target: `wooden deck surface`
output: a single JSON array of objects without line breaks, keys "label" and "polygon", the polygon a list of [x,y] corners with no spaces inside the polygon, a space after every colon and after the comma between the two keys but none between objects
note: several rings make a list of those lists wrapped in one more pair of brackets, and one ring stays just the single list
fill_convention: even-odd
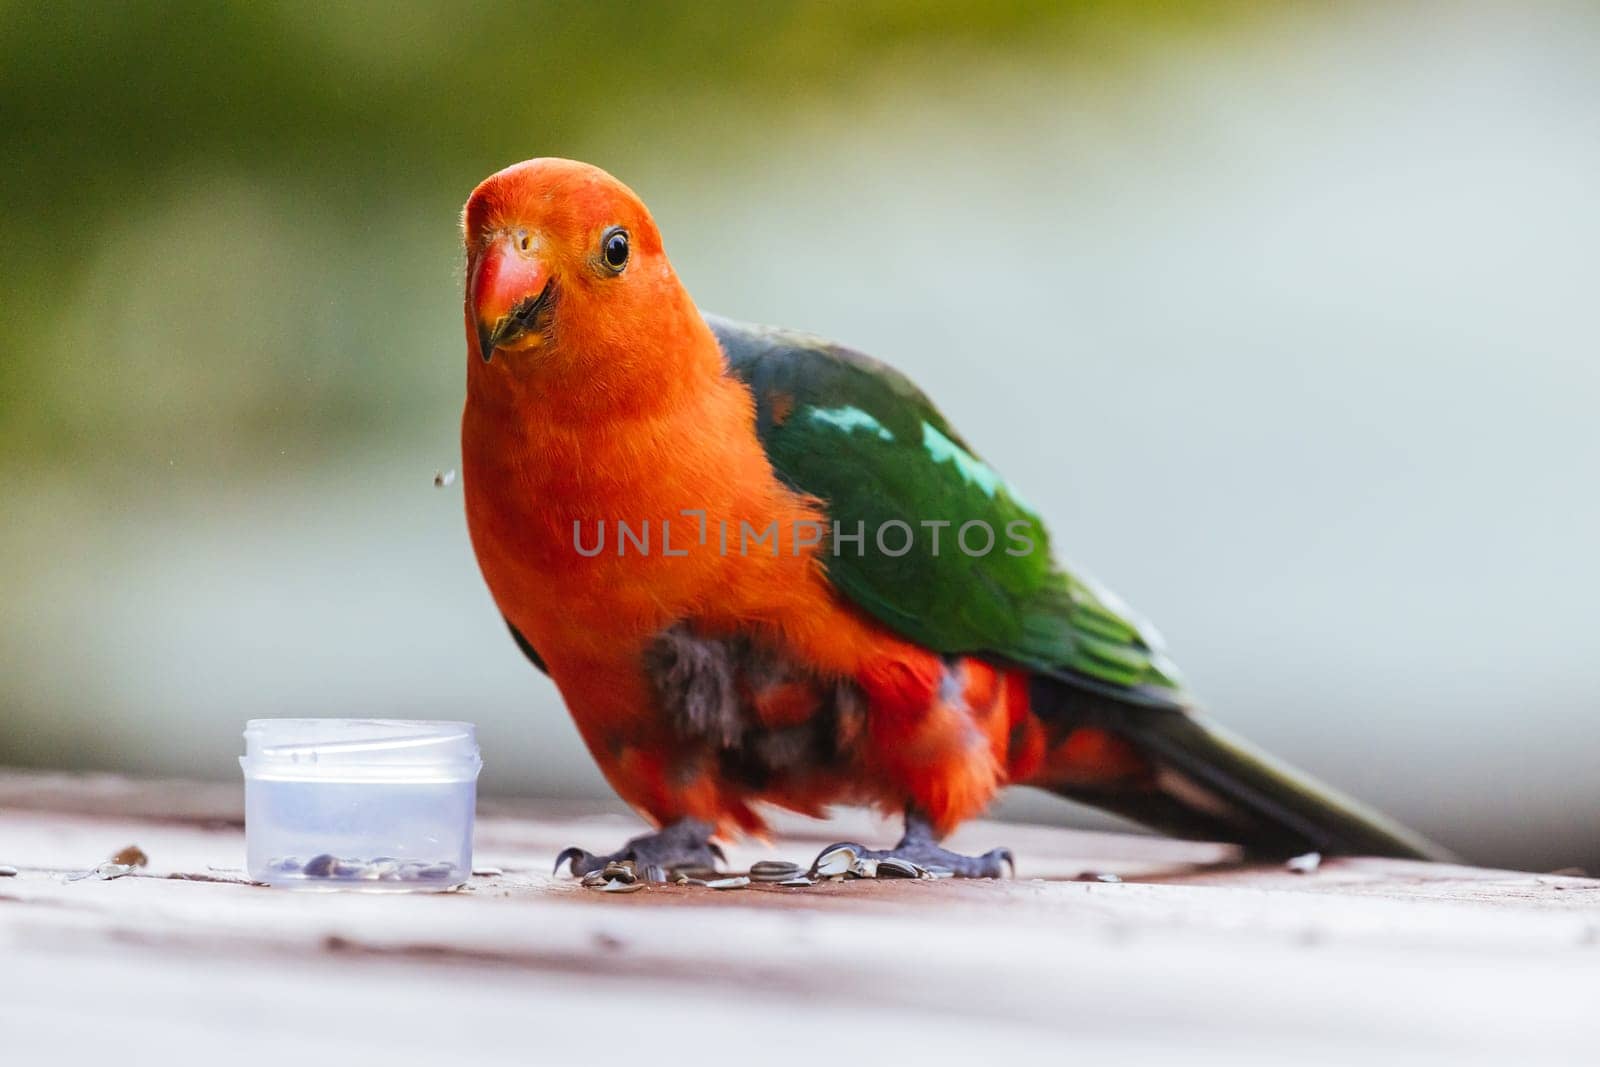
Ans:
[{"label": "wooden deck surface", "polygon": [[[598,893],[549,874],[552,856],[568,843],[609,849],[640,828],[632,818],[552,804],[485,803],[478,827],[476,863],[505,871],[437,896],[286,892],[250,885],[242,874],[241,790],[226,786],[0,772],[0,863],[20,870],[0,880],[0,1058],[15,1064],[423,1064],[452,1058],[513,1064],[708,1061],[838,1063],[1184,1063],[1579,1063],[1600,1059],[1600,880],[1368,859],[1330,860],[1311,875],[1237,863],[1226,847],[992,823],[967,826],[950,844],[971,851],[1009,843],[1018,853],[1019,878],[1000,882],[840,882],[806,889],[662,887],[625,895]],[[844,837],[891,841],[893,830],[856,814],[828,824],[783,819],[779,840],[730,848],[731,867],[772,856],[807,862],[822,844]],[[109,881],[67,879],[132,843],[150,856],[145,872]],[[1084,872],[1117,873],[1123,882],[1074,881]]]}]

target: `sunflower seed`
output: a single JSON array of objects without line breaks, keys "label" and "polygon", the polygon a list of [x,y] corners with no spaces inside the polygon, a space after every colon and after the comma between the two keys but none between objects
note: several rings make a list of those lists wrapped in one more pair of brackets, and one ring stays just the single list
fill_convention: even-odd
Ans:
[{"label": "sunflower seed", "polygon": [[925,879],[946,879],[954,877],[954,871],[946,867],[934,865],[923,867],[921,877]]},{"label": "sunflower seed", "polygon": [[16,867],[8,865],[0,865],[0,877],[10,878],[18,876],[20,872]]},{"label": "sunflower seed", "polygon": [[833,876],[851,873],[853,867],[859,858],[856,849],[846,845],[830,849],[819,855],[812,866],[810,873],[814,876]]},{"label": "sunflower seed", "polygon": [[368,865],[360,860],[352,860],[340,859],[334,865],[331,872],[333,877],[344,879],[357,879],[366,877]]},{"label": "sunflower seed", "polygon": [[133,868],[145,867],[149,863],[148,857],[144,851],[136,845],[128,845],[109,857],[108,862]]},{"label": "sunflower seed", "polygon": [[438,862],[424,867],[416,873],[418,878],[431,881],[443,881],[453,879],[456,874],[456,869],[453,864],[446,862]]},{"label": "sunflower seed", "polygon": [[607,881],[599,887],[603,892],[620,893],[634,892],[646,888],[644,883],[636,881],[625,881],[612,879]]},{"label": "sunflower seed", "polygon": [[400,863],[395,859],[381,858],[370,861],[362,873],[362,877],[369,880],[398,880],[400,873]]},{"label": "sunflower seed", "polygon": [[694,880],[707,880],[717,878],[720,873],[715,867],[693,864],[677,866],[671,867],[671,873],[675,876],[682,876]]},{"label": "sunflower seed", "polygon": [[436,471],[432,482],[436,488],[446,488],[453,484],[457,476],[455,469]]},{"label": "sunflower seed", "polygon": [[586,887],[597,888],[603,885],[609,880],[603,871],[597,870],[586,873],[581,880],[581,884]]},{"label": "sunflower seed", "polygon": [[655,883],[659,884],[668,882],[668,878],[666,870],[662,866],[654,864],[650,864],[645,866],[643,873],[642,880],[647,883]]},{"label": "sunflower seed", "polygon": [[729,890],[742,889],[750,885],[750,878],[743,876],[734,876],[709,881],[705,884],[710,888],[718,890]]},{"label": "sunflower seed", "polygon": [[788,861],[776,860],[763,860],[751,865],[748,876],[755,882],[779,882],[799,875],[802,871],[799,865]]},{"label": "sunflower seed", "polygon": [[1083,882],[1115,883],[1119,883],[1123,880],[1115,873],[1093,871],[1084,871],[1075,876],[1074,881]]},{"label": "sunflower seed", "polygon": [[317,878],[330,877],[339,862],[333,855],[324,853],[318,855],[307,861],[302,871],[306,877]]},{"label": "sunflower seed", "polygon": [[920,865],[899,857],[890,856],[877,860],[875,874],[877,878],[900,879],[917,879],[922,875],[923,869]]},{"label": "sunflower seed", "polygon": [[491,866],[474,866],[472,870],[472,875],[476,877],[500,877],[505,874],[502,868]]},{"label": "sunflower seed", "polygon": [[1319,852],[1313,851],[1289,859],[1285,865],[1289,871],[1299,874],[1308,874],[1313,873],[1319,869],[1323,857]]},{"label": "sunflower seed", "polygon": [[782,887],[792,888],[813,886],[817,883],[814,880],[804,876],[797,876],[777,882],[776,884]]}]

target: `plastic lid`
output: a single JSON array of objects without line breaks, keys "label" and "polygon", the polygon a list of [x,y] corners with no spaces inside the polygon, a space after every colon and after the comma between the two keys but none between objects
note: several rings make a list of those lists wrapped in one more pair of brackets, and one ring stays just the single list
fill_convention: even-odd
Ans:
[{"label": "plastic lid", "polygon": [[473,723],[441,721],[350,719],[282,719],[250,719],[244,732],[247,753],[240,761],[246,775],[257,779],[444,783],[475,780],[482,766]]}]

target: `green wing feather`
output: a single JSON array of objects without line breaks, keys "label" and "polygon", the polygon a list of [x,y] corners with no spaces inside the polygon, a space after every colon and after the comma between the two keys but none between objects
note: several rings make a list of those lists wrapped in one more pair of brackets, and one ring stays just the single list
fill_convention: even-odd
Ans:
[{"label": "green wing feather", "polygon": [[1048,532],[1038,515],[961,437],[926,396],[899,372],[863,354],[807,334],[707,317],[735,375],[749,386],[757,404],[757,431],[776,472],[791,486],[822,499],[838,533],[823,555],[830,581],[853,602],[903,636],[937,652],[988,655],[1075,679],[1088,687],[1114,690],[1119,696],[1163,704],[1183,702],[1182,684],[1151,629],[1092,581],[1054,562]]}]

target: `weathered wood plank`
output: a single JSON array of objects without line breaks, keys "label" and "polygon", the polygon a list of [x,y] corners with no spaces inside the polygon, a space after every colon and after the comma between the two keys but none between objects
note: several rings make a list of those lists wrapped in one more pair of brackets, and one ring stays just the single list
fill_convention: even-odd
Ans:
[{"label": "weathered wood plank", "polygon": [[[60,1058],[113,1037],[130,1052],[117,1062],[391,1062],[467,1052],[525,1062],[589,1059],[600,1053],[739,1056],[744,1047],[776,1044],[778,1062],[913,1055],[984,1060],[1040,1054],[1206,1062],[1403,1063],[1574,1060],[1600,1040],[1600,881],[1368,859],[1331,860],[1313,875],[1235,863],[1231,849],[1150,838],[978,823],[963,830],[957,847],[1014,846],[1023,877],[1006,882],[849,882],[791,891],[769,886],[729,893],[670,886],[622,896],[594,893],[548,873],[552,854],[568,843],[610,847],[639,827],[630,817],[553,805],[491,805],[479,825],[478,861],[506,871],[445,896],[292,893],[242,884],[237,789],[149,783],[0,774],[0,861],[23,869],[0,884],[0,1045],[23,1056]],[[729,855],[737,867],[764,856],[805,859],[841,835],[882,841],[891,830],[857,815],[824,825],[786,819],[772,844],[738,844]],[[65,879],[135,841],[151,856],[148,872],[112,881]],[[1085,869],[1120,873],[1122,884],[1066,881]]]}]

